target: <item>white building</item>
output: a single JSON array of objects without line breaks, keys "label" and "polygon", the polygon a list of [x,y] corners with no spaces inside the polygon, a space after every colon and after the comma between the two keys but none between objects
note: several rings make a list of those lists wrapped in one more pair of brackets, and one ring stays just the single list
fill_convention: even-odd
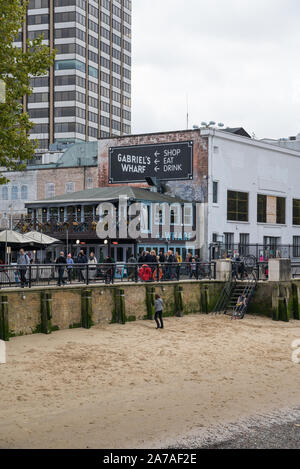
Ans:
[{"label": "white building", "polygon": [[205,224],[205,243],[207,247],[213,242],[223,242],[225,250],[229,251],[242,249],[247,245],[259,245],[257,249],[253,246],[245,251],[261,256],[263,248],[269,252],[265,255],[276,255],[276,251],[280,251],[280,256],[300,257],[300,152],[286,148],[216,130],[201,130],[201,136],[208,136],[208,176],[209,184],[206,219]]}]

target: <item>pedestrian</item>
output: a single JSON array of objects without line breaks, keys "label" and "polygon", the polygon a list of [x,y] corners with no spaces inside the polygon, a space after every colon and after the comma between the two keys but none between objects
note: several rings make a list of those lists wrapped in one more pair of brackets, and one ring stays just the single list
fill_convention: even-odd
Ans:
[{"label": "pedestrian", "polygon": [[198,280],[198,265],[195,258],[192,258],[192,262],[190,264],[190,279],[194,278],[193,277]]},{"label": "pedestrian", "polygon": [[165,263],[166,261],[166,257],[163,250],[160,250],[159,257],[159,262],[161,263]]},{"label": "pedestrian", "polygon": [[158,273],[157,272],[158,266],[157,258],[155,250],[153,250],[150,252],[148,265],[151,267],[152,273],[152,277],[154,272]]},{"label": "pedestrian", "polygon": [[171,280],[174,279],[176,271],[177,263],[177,259],[172,250],[169,250],[168,253],[167,265],[166,274],[166,278],[167,280]]},{"label": "pedestrian", "polygon": [[76,263],[79,264],[78,271],[78,282],[83,281],[84,283],[85,279],[83,273],[84,268],[83,264],[87,264],[87,258],[83,250],[80,250],[76,260]]},{"label": "pedestrian", "polygon": [[105,283],[108,284],[113,283],[114,277],[114,258],[113,260],[110,256],[106,256],[106,258],[104,262],[104,264],[108,264],[108,265],[104,267],[105,279]]},{"label": "pedestrian", "polygon": [[180,266],[182,263],[182,256],[178,252],[177,250],[175,255],[178,263]]},{"label": "pedestrian", "polygon": [[67,267],[68,279],[71,284],[72,282],[72,277],[73,271],[74,261],[70,252],[67,257]]},{"label": "pedestrian", "polygon": [[146,253],[144,250],[139,257],[138,259],[138,263],[140,264],[144,264],[146,259]]},{"label": "pedestrian", "polygon": [[21,248],[19,252],[19,255],[17,260],[17,264],[19,267],[19,272],[21,284],[21,287],[24,288],[27,284],[26,275],[27,267],[30,263],[29,257],[28,256],[25,252],[23,248]]},{"label": "pedestrian", "polygon": [[67,262],[63,250],[62,252],[61,250],[60,255],[56,260],[56,263],[58,271],[58,281],[57,285],[60,286],[62,285],[60,284],[66,285],[66,283],[64,279],[64,275],[65,269]]},{"label": "pedestrian", "polygon": [[89,270],[89,275],[91,279],[95,278],[96,274],[97,262],[98,264],[97,259],[94,252],[90,252],[90,255],[88,260]]},{"label": "pedestrian", "polygon": [[157,325],[157,329],[161,328],[162,330],[164,327],[164,325],[162,317],[163,311],[163,301],[161,297],[157,294],[155,296],[155,320]]},{"label": "pedestrian", "polygon": [[128,280],[132,280],[134,281],[136,276],[137,270],[137,265],[136,267],[137,262],[135,257],[134,257],[133,253],[131,253],[129,258],[128,259],[127,272],[128,276]]}]

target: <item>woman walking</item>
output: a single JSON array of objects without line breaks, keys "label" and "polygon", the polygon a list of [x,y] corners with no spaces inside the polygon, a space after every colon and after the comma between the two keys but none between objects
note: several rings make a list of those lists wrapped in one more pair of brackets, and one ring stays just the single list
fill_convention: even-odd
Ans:
[{"label": "woman walking", "polygon": [[162,328],[163,330],[164,326],[162,317],[163,311],[163,301],[161,297],[157,294],[155,296],[155,320],[157,325],[157,329]]}]

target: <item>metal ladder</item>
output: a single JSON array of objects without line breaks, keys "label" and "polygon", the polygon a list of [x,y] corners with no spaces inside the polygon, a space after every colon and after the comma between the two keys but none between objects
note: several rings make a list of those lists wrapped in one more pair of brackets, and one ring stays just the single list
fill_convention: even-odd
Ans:
[{"label": "metal ladder", "polygon": [[[229,280],[226,284],[223,289],[216,305],[213,312],[216,313],[222,313],[227,314],[228,311],[233,311],[232,318],[242,318],[246,313],[248,309],[249,303],[253,295],[254,295],[257,284],[257,277],[254,269],[248,276],[247,280],[238,282],[235,277]],[[238,299],[241,295],[245,295],[245,305],[241,307],[237,305]]]}]

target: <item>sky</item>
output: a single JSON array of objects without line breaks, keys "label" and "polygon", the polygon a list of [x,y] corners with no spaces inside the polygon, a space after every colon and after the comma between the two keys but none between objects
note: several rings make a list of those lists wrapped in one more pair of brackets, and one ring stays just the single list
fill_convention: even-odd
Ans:
[{"label": "sky", "polygon": [[223,123],[227,126],[242,126],[257,138],[276,138],[292,136],[300,133],[300,0],[132,0],[133,10],[132,133],[139,133],[187,129],[187,107],[189,111],[189,128],[211,120]]}]

